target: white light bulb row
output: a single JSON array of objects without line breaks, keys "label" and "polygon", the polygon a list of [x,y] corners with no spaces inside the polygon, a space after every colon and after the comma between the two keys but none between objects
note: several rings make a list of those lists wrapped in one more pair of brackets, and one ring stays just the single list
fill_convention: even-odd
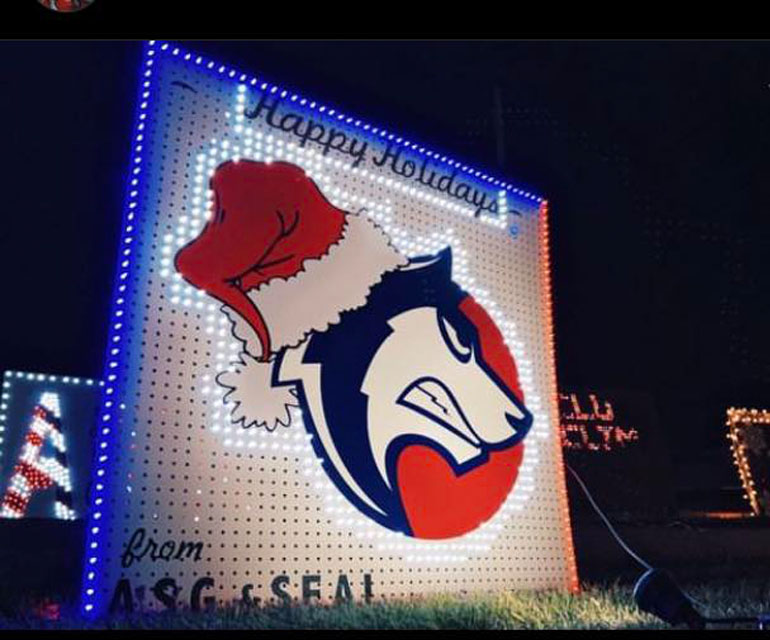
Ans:
[{"label": "white light bulb row", "polygon": [[10,380],[14,378],[32,381],[60,383],[69,384],[91,386],[103,386],[103,382],[97,380],[85,378],[66,376],[60,376],[48,374],[21,372],[19,371],[6,371],[4,375],[4,388],[7,382],[10,387]]},{"label": "white light bulb row", "polygon": [[467,561],[470,557],[462,555],[447,555],[443,556],[439,555],[409,555],[405,556],[406,562],[421,563],[438,563],[442,564],[451,563],[459,563]]}]

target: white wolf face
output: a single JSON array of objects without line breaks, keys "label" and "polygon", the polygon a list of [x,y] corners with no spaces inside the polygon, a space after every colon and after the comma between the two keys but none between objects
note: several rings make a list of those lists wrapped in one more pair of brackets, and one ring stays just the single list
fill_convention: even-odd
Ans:
[{"label": "white wolf face", "polygon": [[401,438],[412,440],[422,439],[434,442],[449,454],[457,467],[462,468],[489,450],[501,446],[507,446],[526,430],[526,413],[480,363],[478,348],[461,340],[456,327],[434,307],[420,307],[403,312],[389,321],[392,332],[379,347],[372,360],[361,389],[369,397],[368,412],[368,432],[376,465],[381,476],[389,485],[386,457],[390,445]]},{"label": "white wolf face", "polygon": [[[340,321],[296,348],[284,350],[277,363],[273,385],[295,388],[312,442],[329,478],[359,510],[389,528],[419,537],[452,537],[474,528],[497,509],[515,481],[521,452],[514,447],[526,436],[533,418],[517,395],[515,363],[488,314],[451,280],[451,250],[445,250],[434,256],[412,259],[409,266],[385,275],[381,283],[372,288],[366,306],[341,314]],[[455,522],[435,527],[427,520],[438,482],[443,500],[453,499],[461,517]],[[434,465],[433,475],[418,462],[417,471],[401,458],[405,460],[437,455],[441,465],[449,465],[448,475]],[[482,481],[456,487],[455,481],[473,476]]]}]

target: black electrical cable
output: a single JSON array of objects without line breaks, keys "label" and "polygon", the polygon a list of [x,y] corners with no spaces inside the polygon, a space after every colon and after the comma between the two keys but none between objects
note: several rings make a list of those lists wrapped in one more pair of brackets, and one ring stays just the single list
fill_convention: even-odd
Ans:
[{"label": "black electrical cable", "polygon": [[[589,502],[620,546],[638,563],[650,572],[654,571],[653,567],[632,550],[616,531],[609,520],[595,501],[587,487],[577,473],[570,465],[565,462],[565,466],[572,475],[583,491]],[[719,618],[708,618],[700,616],[703,621],[713,624],[729,624],[742,623],[759,624],[760,628],[764,628],[765,616],[747,617]],[[705,605],[699,602],[683,592],[680,593],[691,602],[705,608]]]},{"label": "black electrical cable", "polygon": [[594,500],[588,489],[579,476],[570,465],[565,463],[566,467],[581,487],[587,498],[594,509],[603,521],[619,545],[635,560],[646,569],[651,570],[652,566],[635,553],[622,539],[616,531],[608,519]]}]

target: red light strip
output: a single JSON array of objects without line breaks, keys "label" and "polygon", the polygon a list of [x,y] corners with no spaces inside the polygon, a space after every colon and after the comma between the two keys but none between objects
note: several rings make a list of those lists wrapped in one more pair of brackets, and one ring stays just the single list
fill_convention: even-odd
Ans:
[{"label": "red light strip", "polygon": [[562,512],[562,527],[568,570],[568,580],[567,587],[570,592],[576,593],[580,590],[571,529],[571,523],[560,435],[560,421],[553,322],[549,223],[548,218],[548,202],[543,200],[539,209],[539,227],[541,274],[541,286],[544,302],[544,335],[550,368],[549,383],[549,413],[551,424],[552,444],[556,458],[559,489],[559,501]]}]

